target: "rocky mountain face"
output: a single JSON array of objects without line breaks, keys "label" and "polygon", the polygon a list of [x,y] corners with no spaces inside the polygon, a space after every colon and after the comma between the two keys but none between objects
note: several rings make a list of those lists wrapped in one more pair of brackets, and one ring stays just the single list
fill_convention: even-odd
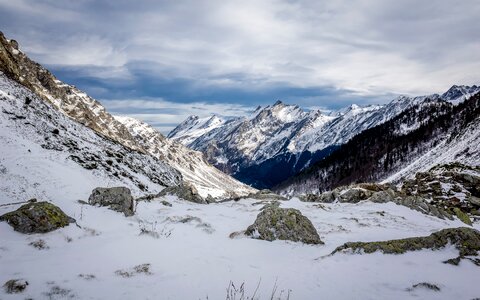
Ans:
[{"label": "rocky mountain face", "polygon": [[[336,112],[326,114],[317,110],[305,111],[297,106],[285,104],[279,101],[271,106],[257,108],[250,116],[230,119],[223,119],[217,116],[202,118],[191,116],[169,133],[168,137],[176,140],[193,149],[201,151],[205,154],[209,162],[238,179],[258,188],[270,188],[305,169],[309,166],[329,155],[341,145],[346,143],[356,135],[367,129],[374,127],[391,119],[407,109],[416,106],[428,106],[431,102],[451,101],[458,102],[469,97],[480,89],[479,87],[454,86],[442,96],[436,95],[413,97],[401,96],[384,105],[372,105],[363,107],[352,105]],[[398,130],[412,130],[405,127]]]},{"label": "rocky mountain face", "polygon": [[75,87],[64,83],[60,81],[51,73],[39,64],[28,58],[18,47],[18,43],[14,40],[7,40],[4,35],[0,31],[0,70],[9,78],[25,86],[46,101],[50,102],[55,108],[76,121],[94,130],[104,136],[118,142],[127,147],[139,151],[143,150],[135,143],[133,138],[125,127],[113,118],[100,103]]},{"label": "rocky mountain face", "polygon": [[[147,193],[157,192],[165,186],[179,185],[182,181],[182,175],[168,164],[150,155],[134,150],[105,137],[66,116],[50,103],[20,84],[0,73],[0,140],[2,157],[0,161],[0,173],[1,181],[0,188],[4,194],[13,199],[25,194],[42,195],[42,190],[52,189],[49,178],[74,176],[70,169],[81,170],[85,175],[76,179],[79,185],[85,184],[86,177],[111,178],[112,182],[120,183],[133,189],[138,193]],[[38,174],[45,172],[53,174],[45,178]],[[49,163],[56,166],[45,169]],[[62,169],[68,164],[68,171]]]},{"label": "rocky mountain face", "polygon": [[411,176],[416,172],[428,169],[436,164],[456,161],[475,166],[480,163],[480,147],[478,142],[480,138],[480,92],[457,105],[444,101],[432,101],[426,104],[418,104],[406,110],[392,119],[380,125],[361,132],[325,159],[314,164],[310,168],[280,184],[274,189],[286,193],[317,193],[333,189],[338,186],[361,182],[390,181],[397,181],[403,178]]},{"label": "rocky mountain face", "polygon": [[[77,122],[91,129],[104,138],[117,143],[122,147],[141,154],[147,154],[153,161],[165,163],[174,168],[179,170],[185,182],[195,187],[205,198],[209,193],[213,196],[222,196],[230,197],[234,194],[241,196],[250,193],[253,189],[229,177],[208,164],[198,152],[192,151],[180,144],[169,141],[154,129],[145,124],[130,119],[126,124],[119,121],[124,119],[116,119],[97,101],[75,87],[59,81],[54,75],[37,63],[28,58],[18,47],[18,43],[13,40],[8,40],[0,32],[0,71],[4,73],[3,82],[8,78],[24,86],[45,102],[50,104],[53,108]],[[23,104],[25,91],[23,91],[20,100]],[[178,177],[178,172],[172,171],[174,175]],[[116,154],[114,150],[112,154],[114,159]],[[13,83],[6,83],[9,87]]]},{"label": "rocky mountain face", "polygon": [[213,197],[225,196],[226,197],[234,197],[240,195],[247,195],[255,190],[243,184],[222,172],[208,163],[201,152],[192,150],[180,143],[166,138],[157,130],[149,125],[138,120],[129,117],[115,116],[118,121],[126,126],[131,134],[142,147],[152,156],[166,162],[176,169],[180,171],[185,181],[193,185],[197,190],[199,194],[205,197],[209,195]]}]

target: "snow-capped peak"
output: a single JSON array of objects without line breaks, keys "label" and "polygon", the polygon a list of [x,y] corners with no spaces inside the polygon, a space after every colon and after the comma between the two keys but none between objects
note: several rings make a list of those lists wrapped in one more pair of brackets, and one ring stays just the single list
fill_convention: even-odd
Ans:
[{"label": "snow-capped peak", "polygon": [[480,86],[472,85],[474,86],[458,85],[453,85],[448,91],[441,95],[441,98],[446,101],[448,101],[454,104],[456,104],[460,103],[469,98],[480,91]]}]

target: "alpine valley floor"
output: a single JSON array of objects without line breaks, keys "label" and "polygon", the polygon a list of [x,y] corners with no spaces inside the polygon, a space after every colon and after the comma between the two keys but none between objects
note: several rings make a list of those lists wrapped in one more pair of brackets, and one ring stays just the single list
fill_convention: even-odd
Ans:
[{"label": "alpine valley floor", "polygon": [[[35,299],[240,299],[239,294],[234,298],[228,298],[227,289],[231,295],[234,287],[238,290],[244,282],[245,296],[263,299],[472,299],[480,296],[480,286],[476,283],[480,277],[480,267],[467,260],[462,260],[458,266],[441,263],[447,259],[458,256],[458,251],[452,246],[437,250],[421,250],[398,255],[377,253],[369,254],[338,253],[332,256],[325,256],[347,241],[374,241],[426,235],[444,228],[466,226],[457,219],[451,221],[429,216],[392,203],[380,204],[364,201],[356,204],[346,203],[321,204],[301,202],[296,198],[281,202],[281,207],[297,208],[310,219],[325,244],[315,246],[277,240],[273,242],[252,239],[241,234],[230,237],[232,233],[244,230],[253,223],[263,203],[250,199],[205,205],[187,202],[171,196],[149,202],[139,202],[134,216],[126,217],[105,207],[96,207],[78,203],[79,195],[85,191],[83,199],[89,197],[88,185],[71,194],[65,186],[61,190],[51,189],[50,196],[56,198],[53,202],[77,220],[78,226],[73,224],[49,233],[27,235],[16,232],[5,222],[0,222],[2,241],[0,248],[0,282],[19,278],[27,280],[29,285],[22,294],[6,294],[2,288],[0,299],[30,298]],[[416,289],[411,286],[425,282],[433,284],[441,289],[437,292],[419,285]],[[16,209],[19,205],[0,206],[0,214]],[[38,249],[29,244],[43,239],[43,249]],[[161,199],[172,203],[171,207],[162,204]],[[480,229],[478,221],[473,228]],[[2,205],[7,198],[1,196]]]}]

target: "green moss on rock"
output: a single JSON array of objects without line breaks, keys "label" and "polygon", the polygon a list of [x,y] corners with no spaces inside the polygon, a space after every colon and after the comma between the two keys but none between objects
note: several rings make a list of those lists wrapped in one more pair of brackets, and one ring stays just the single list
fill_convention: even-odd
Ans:
[{"label": "green moss on rock", "polygon": [[453,210],[458,219],[459,219],[466,224],[472,226],[472,222],[467,214],[463,212],[463,211],[456,207]]},{"label": "green moss on rock", "polygon": [[372,253],[378,251],[388,254],[402,254],[409,251],[413,251],[425,249],[429,249],[436,250],[444,247],[449,243],[455,246],[459,251],[460,256],[471,255],[477,255],[477,253],[480,249],[480,232],[474,229],[465,227],[458,228],[454,228],[444,229],[425,237],[415,237],[403,239],[385,241],[371,242],[349,242],[335,249],[332,253],[333,254],[341,251],[350,250],[356,253]]},{"label": "green moss on rock", "polygon": [[15,229],[13,230],[23,233],[43,233],[52,231],[59,228],[64,227],[75,221],[74,219],[68,216],[58,207],[48,202],[37,202],[35,203],[29,203],[22,206],[16,210],[0,216],[0,221],[5,221]]},{"label": "green moss on rock", "polygon": [[247,228],[246,235],[253,236],[251,237],[269,241],[278,240],[288,240],[296,242],[302,242],[308,244],[323,244],[317,232],[309,219],[302,215],[300,211],[292,208],[287,209],[279,207],[279,203],[272,203],[274,204],[269,204],[264,207],[253,224]]}]

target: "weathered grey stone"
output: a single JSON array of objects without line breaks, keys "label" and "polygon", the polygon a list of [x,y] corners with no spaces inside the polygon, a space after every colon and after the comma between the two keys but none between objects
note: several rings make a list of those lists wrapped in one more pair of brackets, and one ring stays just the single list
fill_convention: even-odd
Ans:
[{"label": "weathered grey stone", "polygon": [[118,187],[106,188],[98,187],[93,190],[88,200],[88,204],[94,205],[107,206],[114,211],[123,212],[126,216],[130,216],[134,215],[134,200],[129,189],[125,187]]},{"label": "weathered grey stone", "polygon": [[34,203],[30,203],[23,205],[16,210],[0,216],[0,221],[5,221],[14,228],[15,231],[28,234],[33,233],[46,233],[68,225],[76,220],[66,215],[59,207],[47,202],[36,202]]},{"label": "weathered grey stone", "polygon": [[471,197],[467,197],[466,200],[471,203],[471,204],[475,206],[480,207],[480,198],[473,196],[469,196]]},{"label": "weathered grey stone", "polygon": [[354,187],[356,188],[351,188],[341,193],[339,198],[339,202],[357,203],[358,202],[367,199],[373,195],[373,192],[362,188],[360,188]]},{"label": "weathered grey stone", "polygon": [[202,204],[207,204],[206,200],[204,199],[199,195],[197,190],[192,186],[184,184],[179,185],[165,188],[156,196],[160,197],[170,195],[176,196],[180,199],[182,199],[191,202]]},{"label": "weathered grey stone", "polygon": [[376,203],[384,203],[394,201],[394,199],[391,195],[391,194],[385,191],[380,191],[372,194],[372,196],[367,200],[369,200]]},{"label": "weathered grey stone", "polygon": [[300,210],[289,208],[280,208],[278,203],[266,205],[257,217],[254,223],[246,229],[245,234],[251,237],[269,241],[277,240],[288,240],[296,242],[302,242],[308,244],[323,244],[318,234],[310,220],[301,214]]}]

